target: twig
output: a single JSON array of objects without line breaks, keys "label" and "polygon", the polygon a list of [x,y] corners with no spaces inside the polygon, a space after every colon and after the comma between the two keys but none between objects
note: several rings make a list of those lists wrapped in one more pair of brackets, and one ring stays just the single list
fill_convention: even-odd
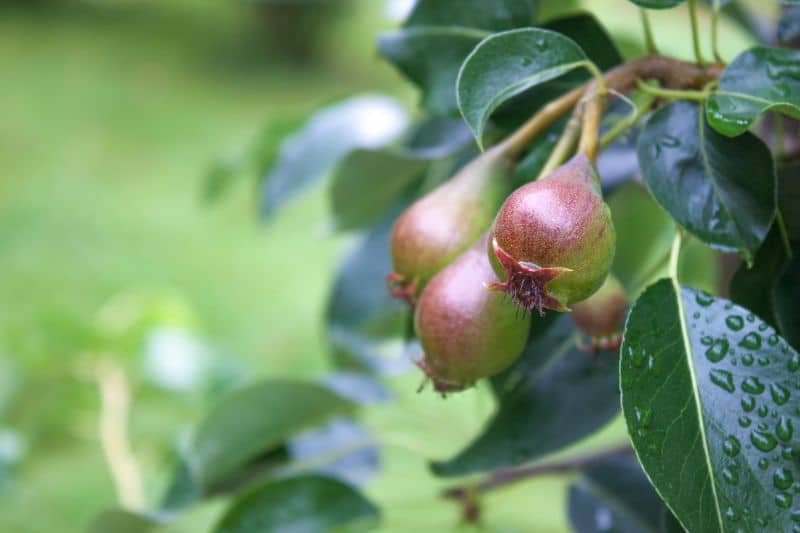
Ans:
[{"label": "twig", "polygon": [[654,54],[658,53],[654,38],[652,29],[647,11],[643,8],[639,8],[641,21],[643,29],[645,41],[646,48],[649,54]]},{"label": "twig", "polygon": [[701,65],[705,65],[705,61],[702,55],[700,44],[696,0],[688,0],[688,5],[692,34],[694,52],[697,63]]}]

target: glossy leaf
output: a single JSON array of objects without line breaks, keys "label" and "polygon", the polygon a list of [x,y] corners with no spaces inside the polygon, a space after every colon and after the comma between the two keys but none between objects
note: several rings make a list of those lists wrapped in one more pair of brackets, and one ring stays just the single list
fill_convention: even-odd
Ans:
[{"label": "glossy leaf", "polygon": [[633,3],[642,7],[653,9],[666,9],[674,7],[684,2],[686,0],[629,0]]},{"label": "glossy leaf", "polygon": [[248,533],[280,531],[315,532],[320,531],[364,531],[374,528],[380,515],[378,509],[350,486],[332,479],[318,476],[303,476],[266,483],[235,500],[214,529],[214,533]]},{"label": "glossy leaf", "polygon": [[585,64],[586,56],[576,43],[563,35],[545,29],[532,28],[513,30],[493,35],[483,40],[466,59],[459,74],[457,84],[458,107],[479,143],[482,143],[485,125],[492,112],[505,102],[535,86],[558,77]]},{"label": "glossy leaf", "polygon": [[419,181],[428,165],[428,161],[396,150],[382,149],[373,150],[357,149],[347,155],[334,171],[331,182],[330,197],[334,225],[337,230],[350,230],[360,228],[373,223],[384,217],[386,213],[414,183]]},{"label": "glossy leaf", "polygon": [[303,189],[321,180],[345,154],[356,148],[376,148],[382,146],[399,135],[406,126],[408,121],[405,111],[393,100],[383,96],[366,95],[351,98],[328,107],[316,113],[302,127],[283,142],[275,163],[269,168],[263,183],[262,211],[268,216]]},{"label": "glossy leaf", "polygon": [[637,456],[658,492],[688,531],[791,531],[795,523],[792,518],[797,499],[792,483],[800,478],[800,465],[795,428],[800,428],[800,395],[798,388],[800,356],[770,327],[743,308],[688,287],[677,288],[671,280],[661,280],[647,289],[637,301],[627,321],[620,363],[623,412]]},{"label": "glossy leaf", "polygon": [[535,0],[419,0],[403,26],[409,27],[416,26],[458,26],[482,29],[489,31],[496,31],[532,25],[535,20],[539,1]]},{"label": "glossy leaf", "polygon": [[326,315],[328,340],[331,346],[334,363],[341,368],[380,373],[391,372],[408,367],[410,363],[402,355],[402,344],[400,340],[404,335],[409,318],[408,308],[404,303],[391,297],[386,286],[386,275],[392,271],[389,249],[389,239],[394,216],[388,218],[375,227],[358,242],[344,260],[341,266],[328,301]]},{"label": "glossy leaf", "polygon": [[531,338],[524,352],[511,368],[491,380],[499,404],[496,412],[478,437],[454,458],[432,464],[434,472],[442,476],[456,476],[531,461],[571,444],[600,428],[617,414],[619,409],[616,353],[600,352],[595,355],[577,348],[578,334],[569,315],[551,312],[544,318],[535,320]]},{"label": "glossy leaf", "polygon": [[734,136],[745,132],[759,115],[767,110],[778,112],[794,118],[800,118],[800,50],[781,49],[758,46],[744,52],[735,58],[725,70],[719,80],[719,88],[709,98],[707,104],[707,118],[713,128],[725,135]]},{"label": "glossy leaf", "polygon": [[750,258],[764,239],[774,218],[775,206],[775,175],[771,153],[764,143],[750,133],[734,138],[724,137],[709,127],[703,117],[702,109],[696,104],[685,101],[677,101],[657,111],[645,125],[638,144],[638,161],[644,180],[655,198],[677,222],[712,247],[728,251],[740,251]]},{"label": "glossy leaf", "polygon": [[617,533],[658,533],[662,530],[661,523],[665,507],[634,457],[622,455],[595,462],[583,469],[581,476],[569,487],[568,515],[575,533],[602,533],[610,531]]},{"label": "glossy leaf", "polygon": [[142,515],[120,509],[110,509],[102,512],[96,515],[92,520],[87,529],[87,533],[154,533],[158,527],[158,523],[151,519]]},{"label": "glossy leaf", "polygon": [[199,426],[192,439],[188,455],[189,469],[202,487],[209,487],[221,482],[244,466],[303,430],[321,424],[334,415],[346,414],[354,408],[352,403],[323,386],[310,383],[279,380],[266,380],[230,394],[214,407]]}]

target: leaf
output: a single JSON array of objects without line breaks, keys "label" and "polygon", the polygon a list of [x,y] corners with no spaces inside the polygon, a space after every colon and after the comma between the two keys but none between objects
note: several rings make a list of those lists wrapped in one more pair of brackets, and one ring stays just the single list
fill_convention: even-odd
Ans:
[{"label": "leaf", "polygon": [[632,456],[618,456],[595,462],[584,468],[581,475],[569,488],[568,515],[575,533],[600,533],[612,531],[616,533],[658,533],[661,529],[662,516],[665,507],[648,480],[638,462]]},{"label": "leaf", "polygon": [[795,48],[800,47],[800,5],[793,6],[785,5],[778,23],[777,32],[778,41],[785,46]]},{"label": "leaf", "polygon": [[800,394],[797,389],[800,358],[770,326],[754,317],[748,310],[689,287],[678,287],[667,279],[650,286],[637,301],[627,321],[620,363],[623,412],[636,453],[654,487],[688,531],[792,531],[793,480],[800,480],[800,457],[793,428],[800,428]]},{"label": "leaf", "polygon": [[470,130],[461,118],[439,117],[428,117],[411,127],[403,143],[404,149],[416,156],[429,159],[441,159],[455,154],[474,144],[473,138]]},{"label": "leaf", "polygon": [[524,352],[511,368],[491,380],[499,404],[497,411],[476,439],[451,460],[432,463],[434,473],[441,476],[457,476],[532,461],[578,440],[600,428],[619,412],[616,354],[608,352],[598,352],[596,357],[577,348],[578,334],[568,314],[550,312],[545,318],[535,321],[529,342]]},{"label": "leaf", "polygon": [[304,476],[277,481],[271,481],[235,500],[214,529],[214,533],[256,533],[278,531],[312,532],[321,531],[366,531],[376,525],[379,517],[378,509],[350,486],[335,480],[319,476]]},{"label": "leaf", "polygon": [[800,248],[795,248],[792,260],[787,266],[783,275],[779,280],[775,291],[776,297],[775,304],[777,321],[784,336],[791,346],[796,350],[800,350],[800,308],[797,304],[800,299]]},{"label": "leaf", "polygon": [[390,213],[389,217],[371,230],[358,242],[342,263],[328,301],[326,313],[327,335],[336,367],[361,371],[383,373],[408,368],[410,363],[402,355],[402,344],[400,340],[405,332],[409,313],[406,305],[390,296],[386,284],[386,275],[392,271],[391,257],[388,252],[390,234],[395,213]]},{"label": "leaf", "polygon": [[[590,13],[578,13],[559,17],[548,21],[543,28],[559,33],[573,40],[584,52],[589,59],[597,65],[600,70],[604,71],[622,63],[623,58],[614,41],[596,17]],[[590,77],[587,72],[584,77]]]},{"label": "leaf", "polygon": [[263,183],[262,209],[266,217],[302,190],[321,180],[345,154],[356,148],[376,148],[385,144],[400,134],[407,124],[406,112],[394,101],[386,96],[364,95],[351,98],[328,107],[314,114],[301,128],[282,143],[276,163],[268,170]]},{"label": "leaf", "polygon": [[110,509],[98,513],[92,520],[87,529],[87,533],[147,533],[154,532],[158,527],[158,523],[147,517],[142,515],[120,509]]},{"label": "leaf", "polygon": [[536,18],[536,14],[539,1],[535,0],[418,0],[412,12],[404,24],[405,27],[422,26],[458,26],[481,29],[489,31],[496,31],[532,25]]},{"label": "leaf", "polygon": [[345,157],[333,173],[330,192],[330,199],[335,228],[340,231],[352,230],[369,225],[384,217],[402,194],[419,181],[428,164],[427,160],[394,150],[384,149],[356,149]]},{"label": "leaf", "polygon": [[209,487],[221,482],[251,461],[303,430],[323,423],[332,416],[349,413],[354,407],[352,403],[323,386],[310,383],[279,380],[265,380],[230,394],[214,407],[197,429],[191,441],[188,456],[189,468],[202,487]]},{"label": "leaf", "polygon": [[777,224],[774,223],[765,241],[756,253],[752,266],[742,263],[734,274],[730,282],[729,289],[731,299],[736,303],[752,311],[774,328],[778,327],[775,307],[776,287],[789,259]]},{"label": "leaf", "polygon": [[562,75],[586,64],[586,56],[574,41],[555,32],[537,28],[511,30],[495,34],[485,39],[475,48],[462,65],[457,82],[457,94],[459,109],[473,132],[479,144],[482,144],[485,125],[492,112],[505,102],[531,88]]},{"label": "leaf", "polygon": [[633,3],[641,7],[655,9],[666,9],[674,7],[684,2],[684,0],[629,0]]},{"label": "leaf", "polygon": [[709,122],[714,129],[727,136],[735,136],[745,132],[759,115],[766,111],[775,111],[793,118],[800,118],[800,50],[781,49],[757,46],[738,55],[725,70],[719,80],[719,88],[711,94],[707,102],[706,114]]},{"label": "leaf", "polygon": [[748,133],[735,138],[727,138],[712,130],[703,118],[702,110],[697,104],[685,101],[676,101],[654,113],[641,133],[637,151],[640,168],[645,182],[655,198],[677,222],[710,246],[727,251],[741,251],[749,259],[765,238],[774,217],[775,207],[775,175],[771,153],[761,140]]}]

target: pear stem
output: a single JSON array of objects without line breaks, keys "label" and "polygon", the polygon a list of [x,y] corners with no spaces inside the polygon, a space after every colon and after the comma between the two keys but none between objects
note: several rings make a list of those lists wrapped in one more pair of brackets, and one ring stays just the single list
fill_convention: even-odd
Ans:
[{"label": "pear stem", "polygon": [[558,141],[536,179],[542,178],[563,163],[570,154],[574,147],[578,139],[581,129],[583,105],[579,103],[575,108]]}]

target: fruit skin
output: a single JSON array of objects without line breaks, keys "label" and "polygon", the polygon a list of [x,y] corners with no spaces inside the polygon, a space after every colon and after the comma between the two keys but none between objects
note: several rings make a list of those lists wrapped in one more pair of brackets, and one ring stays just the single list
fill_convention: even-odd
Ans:
[{"label": "fruit skin", "polygon": [[590,338],[589,346],[582,346],[588,350],[602,349],[617,349],[621,341],[621,322],[627,310],[628,302],[622,285],[613,275],[609,275],[598,291],[585,300],[577,303],[573,306],[571,317],[582,333]]},{"label": "fruit skin", "polygon": [[530,327],[531,315],[522,313],[501,293],[488,290],[486,284],[498,281],[485,253],[487,238],[485,234],[470,248],[432,279],[420,296],[414,315],[415,329],[425,353],[418,365],[432,380],[436,390],[443,393],[457,391],[472,386],[476,380],[496,374],[508,367],[524,350]]},{"label": "fruit skin", "polygon": [[566,163],[543,178],[520,187],[508,197],[498,212],[490,232],[489,256],[493,266],[503,282],[494,284],[492,288],[508,293],[516,303],[528,310],[537,309],[541,315],[544,309],[567,311],[571,305],[588,297],[598,289],[608,274],[615,252],[616,236],[609,208],[602,198],[596,170],[584,154],[579,153]]},{"label": "fruit skin", "polygon": [[460,170],[455,176],[415,202],[398,218],[393,227],[391,238],[391,254],[394,271],[387,279],[393,295],[413,302],[431,278],[471,245],[489,228],[496,212],[508,192],[510,177],[513,170],[513,160],[499,148],[493,148],[482,154]]}]

